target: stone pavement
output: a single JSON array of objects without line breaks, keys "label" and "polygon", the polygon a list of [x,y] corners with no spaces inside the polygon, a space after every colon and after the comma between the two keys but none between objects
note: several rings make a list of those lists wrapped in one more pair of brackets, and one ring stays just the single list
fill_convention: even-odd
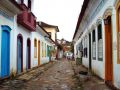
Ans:
[{"label": "stone pavement", "polygon": [[[82,85],[80,86],[84,89],[82,90],[112,90],[106,86],[103,80],[102,80],[90,72],[88,72],[88,70],[84,67],[81,65],[76,65],[76,63],[75,62],[71,62],[72,64],[72,65],[76,78],[78,78],[78,83],[79,81],[78,85]],[[83,74],[85,75],[79,73],[82,71],[87,72],[89,73],[87,75]],[[80,90],[78,89],[76,88],[76,90]]]},{"label": "stone pavement", "polygon": [[2,82],[0,82],[0,90],[22,90],[23,87],[24,89],[24,84],[31,80],[36,78],[44,72],[53,66],[56,62],[56,61],[52,62],[51,62],[47,64],[45,64],[37,68],[35,68],[21,75],[9,80],[6,80]]},{"label": "stone pavement", "polygon": [[76,66],[75,63],[75,61],[71,61],[64,60],[60,61],[52,62],[48,64],[47,64],[30,71],[30,72],[24,74],[12,80],[10,80],[6,81],[1,84],[0,85],[0,90],[109,90],[102,81],[97,78],[93,76],[92,77],[88,79],[89,78],[84,78],[83,80],[78,78],[79,75],[77,74],[79,71],[80,70],[86,70],[86,69],[80,66]]}]

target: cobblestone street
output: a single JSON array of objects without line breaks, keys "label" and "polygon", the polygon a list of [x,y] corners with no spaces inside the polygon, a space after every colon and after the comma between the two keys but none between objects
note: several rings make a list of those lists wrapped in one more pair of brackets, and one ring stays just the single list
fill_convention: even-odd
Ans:
[{"label": "cobblestone street", "polygon": [[82,79],[80,80],[79,76],[76,74],[80,71],[78,69],[86,70],[84,69],[86,68],[76,66],[74,61],[73,61],[61,60],[63,61],[58,61],[52,62],[30,71],[29,72],[17,77],[16,79],[12,80],[6,81],[0,85],[0,90],[110,90],[104,85],[103,81],[99,80],[98,78],[88,79],[84,78],[86,79],[82,81]]}]

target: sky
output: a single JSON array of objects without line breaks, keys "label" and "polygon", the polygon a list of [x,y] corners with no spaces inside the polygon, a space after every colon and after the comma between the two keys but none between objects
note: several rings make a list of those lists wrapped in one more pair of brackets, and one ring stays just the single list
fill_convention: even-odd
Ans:
[{"label": "sky", "polygon": [[64,38],[65,40],[72,41],[72,40],[75,30],[78,19],[81,9],[83,2],[83,0],[34,0],[35,2],[34,1],[33,11],[37,18],[37,21],[42,21],[51,25],[54,25],[59,27],[60,32],[58,33],[57,34],[57,38],[60,39]]}]

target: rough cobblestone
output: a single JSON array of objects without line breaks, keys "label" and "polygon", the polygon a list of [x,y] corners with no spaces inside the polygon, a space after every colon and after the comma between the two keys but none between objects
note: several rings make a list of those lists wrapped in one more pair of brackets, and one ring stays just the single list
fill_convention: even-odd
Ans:
[{"label": "rough cobblestone", "polygon": [[[103,80],[100,79],[90,72],[84,67],[81,65],[76,65],[76,63],[75,62],[71,62],[71,63],[73,67],[74,73],[75,71],[76,77],[77,77],[79,81],[78,80],[79,84],[80,85],[81,85],[83,90],[112,90],[106,86]],[[87,70],[88,74],[86,75],[82,75],[78,73],[81,71],[85,71],[86,72]]]},{"label": "rough cobblestone", "polygon": [[10,80],[6,81],[1,84],[0,85],[0,90],[110,90],[104,83],[104,82],[100,80],[96,77],[91,74],[90,74],[91,76],[89,78],[84,76],[82,81],[82,76],[78,74],[80,70],[81,71],[86,71],[86,69],[80,65],[81,66],[76,66],[75,61],[60,60],[62,61],[58,61],[47,64],[32,70],[12,80]]}]

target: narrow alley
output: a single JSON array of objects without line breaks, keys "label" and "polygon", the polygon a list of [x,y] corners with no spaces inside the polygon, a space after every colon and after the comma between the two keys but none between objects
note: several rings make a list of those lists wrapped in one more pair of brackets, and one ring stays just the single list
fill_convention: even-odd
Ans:
[{"label": "narrow alley", "polygon": [[77,75],[79,72],[79,70],[81,70],[85,71],[86,69],[83,67],[79,65],[80,66],[76,66],[75,61],[69,61],[65,59],[61,61],[57,61],[51,62],[42,66],[38,68],[36,68],[24,74],[19,76],[14,79],[10,80],[7,80],[1,83],[0,88],[0,90],[111,90],[107,88],[103,81],[98,79],[97,77],[93,76],[88,77],[83,79],[83,77],[79,79],[79,76]]}]

